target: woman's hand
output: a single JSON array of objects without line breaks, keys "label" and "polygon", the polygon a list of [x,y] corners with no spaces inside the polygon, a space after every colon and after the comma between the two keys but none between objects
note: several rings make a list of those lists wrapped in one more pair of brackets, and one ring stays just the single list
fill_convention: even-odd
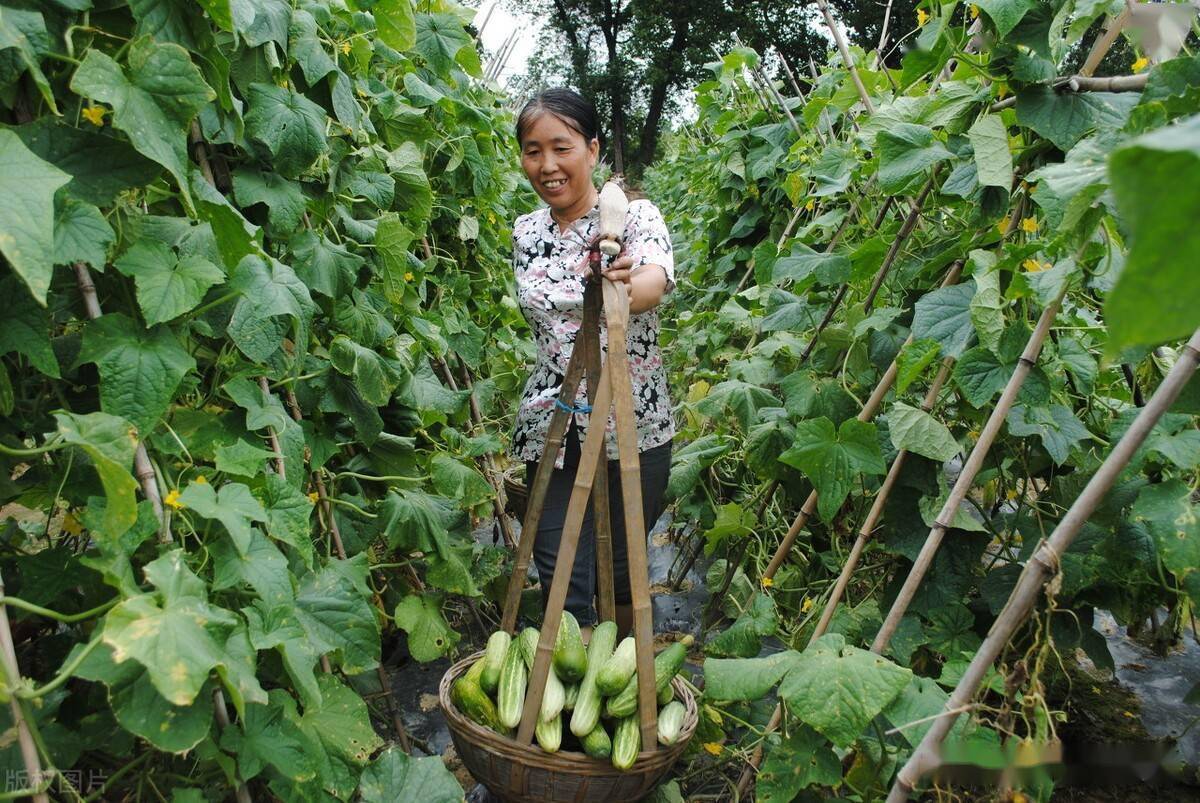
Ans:
[{"label": "woman's hand", "polygon": [[629,296],[631,314],[640,314],[657,306],[661,301],[666,288],[666,271],[660,266],[648,264],[640,266],[635,270],[633,256],[620,255],[609,263],[608,267],[602,271],[603,276],[614,283],[623,283],[627,285]]}]

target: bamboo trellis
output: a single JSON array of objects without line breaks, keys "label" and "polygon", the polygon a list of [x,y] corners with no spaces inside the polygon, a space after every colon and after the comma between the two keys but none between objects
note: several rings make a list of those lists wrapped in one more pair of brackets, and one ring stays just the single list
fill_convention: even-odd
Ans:
[{"label": "bamboo trellis", "polygon": [[1024,568],[1005,606],[937,717],[897,776],[887,799],[888,803],[902,803],[915,788],[922,775],[938,765],[937,748],[945,738],[961,713],[974,697],[989,669],[1029,614],[1048,578],[1059,574],[1061,560],[1085,522],[1102,502],[1123,469],[1195,372],[1200,361],[1200,330],[1196,330],[1181,352],[1177,361],[1104,462],[1092,477],[1048,539],[1038,547]]}]

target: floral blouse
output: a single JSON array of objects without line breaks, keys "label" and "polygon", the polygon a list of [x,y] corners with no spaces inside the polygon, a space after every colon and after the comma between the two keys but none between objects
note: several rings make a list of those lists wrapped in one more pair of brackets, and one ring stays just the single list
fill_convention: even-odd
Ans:
[{"label": "floral blouse", "polygon": [[[537,347],[537,360],[523,391],[509,452],[513,459],[535,461],[541,458],[548,427],[582,320],[584,291],[588,269],[588,247],[598,232],[599,204],[562,232],[546,206],[516,219],[513,232],[513,250],[518,302],[533,331]],[[656,308],[630,317],[627,332],[627,348],[637,423],[639,452],[667,443],[675,436],[666,378],[658,340],[659,323]],[[647,199],[631,201],[626,221],[623,254],[634,257],[633,271],[647,264],[663,266],[667,278],[666,293],[674,288],[674,265],[670,237],[659,209]],[[617,459],[614,419],[610,414],[605,431],[609,459]],[[575,423],[582,443],[591,416],[576,412]],[[587,405],[586,377],[578,388],[575,407]],[[600,340],[602,352],[607,355],[607,330],[601,315]],[[556,457],[556,467],[563,467],[565,445]]]}]

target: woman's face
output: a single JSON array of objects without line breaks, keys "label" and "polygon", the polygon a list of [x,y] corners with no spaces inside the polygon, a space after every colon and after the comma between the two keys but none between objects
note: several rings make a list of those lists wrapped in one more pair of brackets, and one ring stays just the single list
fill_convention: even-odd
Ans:
[{"label": "woman's face", "polygon": [[592,174],[597,162],[599,145],[595,138],[589,141],[554,114],[544,113],[537,117],[523,135],[521,160],[522,166],[536,192],[553,210],[585,212],[576,208],[590,202],[593,191]]}]

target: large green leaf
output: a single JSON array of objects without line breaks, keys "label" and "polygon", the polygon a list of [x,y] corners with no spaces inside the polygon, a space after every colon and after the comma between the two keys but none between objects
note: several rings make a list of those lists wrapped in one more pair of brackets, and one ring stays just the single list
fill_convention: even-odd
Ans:
[{"label": "large green leaf", "polygon": [[998,348],[1005,329],[1004,310],[1006,306],[1000,287],[1000,274],[996,266],[995,256],[989,252],[976,250],[971,252],[972,276],[976,286],[975,293],[969,304],[971,321],[983,345],[994,350]]},{"label": "large green leaf", "polygon": [[138,302],[148,326],[169,321],[194,308],[203,298],[209,288],[225,280],[222,269],[202,257],[194,255],[178,257],[172,249],[160,242],[138,240],[113,264],[120,272],[135,279]]},{"label": "large green leaf", "polygon": [[472,47],[472,41],[459,20],[451,14],[418,14],[415,20],[415,40],[413,44],[413,50],[426,59],[432,69],[442,75],[448,74],[454,66],[456,58],[461,50]]},{"label": "large green leaf", "polygon": [[250,86],[247,100],[249,108],[245,116],[246,137],[262,144],[271,155],[271,166],[282,176],[293,178],[307,170],[317,158],[328,150],[325,129],[327,116],[322,108],[304,96],[282,87],[263,83],[255,83]]},{"label": "large green leaf", "polygon": [[762,648],[762,639],[774,635],[778,626],[778,617],[774,603],[770,597],[765,594],[757,594],[750,605],[728,629],[708,641],[705,645],[706,654],[712,656],[750,658],[757,656]]},{"label": "large green leaf", "polygon": [[222,644],[225,631],[236,625],[239,620],[231,613],[206,602],[205,585],[186,565],[183,550],[177,548],[146,565],[145,574],[159,591],[124,600],[107,614],[104,621],[103,640],[113,649],[113,659],[119,664],[131,658],[146,667],[153,685],[167,701],[177,706],[189,705],[196,697],[212,669],[228,660]]},{"label": "large green leaf", "polygon": [[49,312],[41,306],[24,290],[19,279],[11,274],[0,278],[0,296],[6,299],[5,318],[0,330],[0,355],[16,352],[25,356],[33,368],[50,377],[60,378],[60,368],[50,340],[51,325]]},{"label": "large green leaf", "polygon": [[233,284],[242,294],[236,305],[228,327],[230,336],[241,351],[251,360],[264,361],[280,349],[281,336],[287,332],[286,322],[276,319],[283,316],[290,317],[297,328],[298,342],[306,342],[309,325],[315,308],[307,288],[290,267],[274,259],[268,261],[253,255],[244,258],[238,265],[233,278]]},{"label": "large green leaf", "polygon": [[126,419],[100,412],[83,415],[61,412],[55,414],[58,430],[66,442],[80,447],[87,454],[99,476],[106,495],[106,504],[102,520],[103,536],[108,539],[116,539],[128,530],[137,520],[136,492],[138,485],[130,470],[137,443],[137,432]]},{"label": "large green leaf", "polygon": [[297,724],[309,741],[308,750],[324,765],[320,774],[326,787],[341,800],[349,800],[357,786],[360,773],[382,741],[373,729],[367,705],[355,691],[341,682],[335,675],[322,673],[318,678],[323,699],[319,706],[307,706]]},{"label": "large green leaf", "polygon": [[[14,50],[16,58],[20,63],[20,67],[27,71],[44,100],[54,114],[59,114],[52,87],[40,65],[42,57],[51,50],[51,41],[43,14],[36,8],[28,8],[15,4],[7,4],[0,9],[0,51]],[[22,71],[7,63],[5,72],[12,70],[18,74]],[[10,79],[6,75],[6,83],[10,83]]]},{"label": "large green leaf", "polygon": [[440,494],[457,500],[465,507],[472,507],[493,498],[494,491],[485,478],[474,468],[463,463],[446,453],[440,452],[430,459],[430,473],[434,486]]},{"label": "large green leaf", "polygon": [[876,148],[881,163],[877,174],[880,186],[885,192],[894,193],[901,191],[915,178],[923,174],[929,168],[953,155],[935,138],[931,129],[925,126],[908,123],[898,123],[880,131],[876,139]]},{"label": "large green leaf", "polygon": [[269,702],[265,705],[251,705],[246,708],[245,716],[236,727],[224,729],[220,737],[221,747],[236,756],[239,774],[246,780],[255,778],[269,765],[293,782],[307,782],[317,776],[319,765],[315,757],[307,753],[304,737],[295,723],[286,716],[286,710],[281,698],[288,694],[280,689],[274,689],[268,694]]},{"label": "large green leaf", "polygon": [[228,483],[217,490],[209,483],[192,481],[178,497],[178,502],[201,516],[219,521],[224,525],[241,556],[248,555],[253,538],[253,523],[267,521],[267,515],[260,502],[252,496],[248,487],[240,483]]},{"label": "large green leaf", "polygon": [[753,510],[743,510],[742,506],[734,502],[717,506],[714,524],[704,532],[703,536],[705,540],[704,550],[706,555],[712,555],[723,542],[730,538],[741,539],[753,533],[757,518]]},{"label": "large green leaf", "polygon": [[813,279],[824,285],[834,285],[847,281],[850,275],[851,263],[847,256],[837,253],[817,252],[797,240],[792,244],[790,252],[776,261],[773,268],[773,281],[777,283],[790,281],[800,286],[809,286]]},{"label": "large green leaf", "polygon": [[800,661],[800,653],[793,650],[786,650],[766,657],[730,659],[708,658],[704,664],[705,689],[707,696],[714,700],[738,701],[743,700],[751,701],[759,699],[765,695]]},{"label": "large green leaf", "polygon": [[[289,244],[296,273],[312,291],[343,302],[354,303],[346,296],[357,277],[358,269],[366,260],[343,247],[306,229],[293,237]],[[342,326],[338,326],[353,338],[361,342],[365,339],[359,334]]]},{"label": "large green leaf", "polygon": [[859,474],[883,474],[886,470],[879,447],[875,425],[853,419],[845,420],[837,430],[828,418],[823,417],[800,422],[796,426],[796,443],[778,459],[800,470],[811,480],[818,494],[818,511],[822,520],[830,521],[840,508]]},{"label": "large green leaf", "polygon": [[1107,131],[1121,129],[1138,99],[1136,93],[1082,92],[1059,93],[1049,86],[1037,85],[1020,90],[1017,94],[1016,114],[1019,123],[1027,126],[1065,152],[1069,150],[1082,138],[1093,131]]},{"label": "large green leaf", "polygon": [[969,130],[968,135],[973,149],[979,183],[986,186],[996,186],[1007,190],[1011,187],[1013,170],[1006,127],[998,115],[987,114],[976,120]]},{"label": "large green leaf", "polygon": [[[1108,170],[1123,220],[1131,231],[1130,252],[1124,268],[1105,305],[1105,319],[1109,327],[1108,353],[1114,355],[1126,346],[1138,344],[1150,345],[1185,337],[1200,326],[1200,274],[1187,256],[1200,250],[1200,228],[1194,224],[1200,214],[1200,114],[1172,126],[1140,137],[1111,155]],[[1147,204],[1146,198],[1170,199],[1166,204]]]},{"label": "large green leaf", "polygon": [[[85,680],[103,682],[107,688],[108,700],[118,723],[132,733],[145,739],[160,750],[173,753],[182,753],[192,749],[209,733],[213,718],[211,699],[208,695],[200,695],[187,705],[174,705],[163,697],[155,687],[146,668],[136,661],[115,662],[112,647],[101,643],[77,668],[74,675]],[[77,646],[68,658],[75,656],[83,647]]]},{"label": "large green leaf", "polygon": [[320,653],[329,653],[346,674],[353,675],[378,667],[380,657],[380,637],[375,611],[367,600],[368,592],[365,586],[365,555],[360,555],[360,560],[332,561],[319,571],[308,574],[302,580],[297,591],[295,612],[310,641],[318,647]]},{"label": "large green leaf", "polygon": [[377,406],[387,405],[393,392],[405,376],[401,370],[376,352],[361,345],[344,335],[337,335],[329,346],[330,359],[335,369],[344,374],[353,378],[359,392],[366,401]]},{"label": "large green leaf", "polygon": [[151,433],[173,398],[183,377],[197,366],[195,361],[171,330],[163,325],[147,330],[120,313],[110,313],[91,322],[84,333],[80,362],[96,362],[100,375],[101,408],[106,412],[123,417],[134,423],[143,435]]},{"label": "large green leaf", "polygon": [[784,738],[774,736],[769,739],[763,764],[755,783],[755,799],[764,803],[791,803],[800,791],[811,786],[834,787],[842,780],[841,763],[826,739],[807,726],[795,724]]},{"label": "large green leaf", "polygon": [[115,241],[116,235],[97,207],[64,196],[60,193],[56,201],[56,212],[54,224],[54,250],[53,261],[57,265],[81,262],[101,270],[105,267],[109,248]]},{"label": "large green leaf", "polygon": [[439,594],[427,594],[421,595],[410,595],[405,597],[396,608],[395,619],[397,626],[408,633],[408,647],[411,654],[417,661],[424,662],[435,660],[443,655],[459,641],[459,635],[447,623],[441,611],[442,598]]},{"label": "large green leaf", "polygon": [[44,306],[54,264],[54,196],[56,191],[71,179],[67,174],[37,156],[25,146],[17,135],[8,130],[0,130],[0,251],[40,304]]},{"label": "large green leaf", "polygon": [[1194,603],[1200,604],[1200,508],[1192,502],[1190,489],[1182,480],[1172,479],[1165,482],[1149,485],[1141,490],[1131,512],[1134,519],[1144,522],[1154,538],[1162,564],[1179,578],[1181,587],[1190,595]]},{"label": "large green leaf", "polygon": [[975,333],[971,313],[971,303],[975,295],[975,285],[973,281],[932,290],[916,301],[912,330],[914,339],[930,339],[940,343],[943,356],[958,357],[962,355]]},{"label": "large green leaf", "polygon": [[140,154],[125,142],[98,132],[75,128],[50,117],[42,117],[24,125],[11,129],[29,149],[71,176],[65,190],[75,199],[99,206],[109,205],[118,193],[128,188],[147,184],[161,173],[161,167]]},{"label": "large green leaf", "polygon": [[1077,418],[1071,408],[1057,404],[1046,406],[1029,406],[1017,404],[1010,410],[1007,421],[1010,434],[1020,437],[1038,435],[1044,447],[1056,464],[1062,465],[1069,456],[1071,448],[1081,441],[1092,437],[1090,432]]},{"label": "large green leaf", "polygon": [[131,143],[139,152],[166,168],[175,178],[184,197],[190,199],[187,164],[186,139],[191,122],[201,108],[216,97],[183,47],[175,44],[156,42],[146,37],[137,37],[129,46],[126,70],[98,49],[90,48],[71,80],[71,89],[80,94],[111,105],[114,110],[113,125],[128,135]]},{"label": "large green leaf", "polygon": [[363,771],[358,790],[363,803],[390,803],[399,800],[427,803],[460,803],[464,797],[462,787],[439,756],[414,757],[410,756],[397,747],[390,747],[382,753]]},{"label": "large green leaf", "polygon": [[888,428],[892,443],[898,449],[903,449],[940,462],[947,461],[958,455],[961,449],[947,427],[922,409],[910,406],[902,402],[896,402],[887,414]]},{"label": "large green leaf", "polygon": [[994,24],[998,36],[1003,37],[1007,36],[1022,19],[1028,11],[1036,5],[1035,0],[980,0],[977,4],[979,8],[985,12]]},{"label": "large green leaf", "polygon": [[729,437],[716,434],[709,434],[696,439],[673,454],[671,470],[666,492],[670,499],[680,499],[694,488],[704,470],[732,448],[733,444]]},{"label": "large green leaf", "polygon": [[838,747],[847,747],[855,741],[868,725],[907,685],[912,675],[911,670],[898,666],[885,658],[847,644],[842,634],[830,633],[813,642],[801,655],[780,685],[779,694],[787,703],[792,714],[828,738]]},{"label": "large green leaf", "polygon": [[306,208],[307,201],[298,182],[288,180],[275,173],[249,169],[240,169],[233,174],[233,191],[238,204],[244,207],[262,204],[268,207],[268,219],[273,232],[276,236],[293,231],[299,227]]},{"label": "large green leaf", "polygon": [[380,40],[395,50],[403,52],[413,47],[416,39],[416,23],[412,0],[381,0],[371,8],[374,16]]},{"label": "large green leaf", "polygon": [[697,411],[708,417],[716,419],[724,417],[728,411],[733,413],[743,430],[749,430],[756,419],[760,408],[780,406],[781,402],[768,390],[754,384],[735,379],[730,379],[713,386],[707,396],[696,404]]}]

